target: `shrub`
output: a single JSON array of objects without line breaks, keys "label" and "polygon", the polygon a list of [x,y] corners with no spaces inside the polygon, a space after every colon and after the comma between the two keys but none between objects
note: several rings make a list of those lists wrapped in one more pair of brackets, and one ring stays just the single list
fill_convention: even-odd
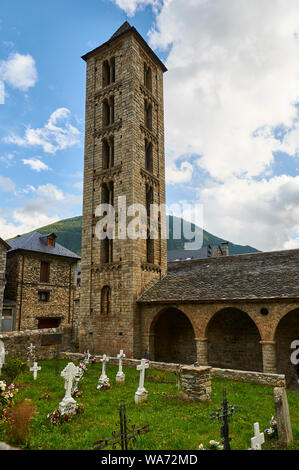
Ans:
[{"label": "shrub", "polygon": [[24,362],[18,358],[16,357],[12,357],[7,360],[7,361],[3,367],[2,371],[2,375],[3,379],[4,380],[8,383],[11,383],[15,381],[15,380],[20,374],[26,370],[26,362]]},{"label": "shrub", "polygon": [[26,399],[22,402],[16,403],[14,407],[10,409],[7,431],[8,439],[11,444],[22,446],[29,446],[29,424],[36,410],[32,405],[31,400]]}]

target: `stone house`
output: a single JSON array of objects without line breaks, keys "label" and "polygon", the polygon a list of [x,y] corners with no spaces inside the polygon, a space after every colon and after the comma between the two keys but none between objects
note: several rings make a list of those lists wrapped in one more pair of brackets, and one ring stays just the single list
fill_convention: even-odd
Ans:
[{"label": "stone house", "polygon": [[0,330],[2,324],[3,306],[4,292],[6,280],[6,265],[7,251],[8,251],[10,247],[5,241],[0,238]]},{"label": "stone house", "polygon": [[56,237],[54,233],[44,235],[38,232],[34,232],[26,235],[17,237],[9,242],[10,248],[7,253],[7,263],[6,274],[7,280],[4,303],[6,311],[10,310],[11,322],[6,324],[6,331],[33,329],[55,328],[59,326],[73,325],[74,319],[74,298],[77,281],[77,264],[80,259],[79,256],[56,242]]},{"label": "stone house", "polygon": [[[81,350],[89,348],[95,352],[114,356],[123,348],[128,358],[142,358],[146,350],[151,360],[216,366],[225,368],[286,374],[288,384],[297,381],[297,367],[291,363],[292,341],[299,339],[299,250],[295,250],[228,256],[227,246],[216,247],[211,256],[203,256],[203,251],[196,255],[176,254],[167,262],[167,239],[162,236],[161,219],[157,220],[158,236],[152,240],[149,230],[145,239],[132,239],[120,236],[112,240],[96,237],[96,226],[101,219],[97,214],[97,207],[103,203],[115,204],[118,197],[125,197],[128,204],[138,203],[147,208],[154,203],[165,204],[164,106],[163,99],[163,74],[168,70],[133,26],[126,21],[108,41],[83,56],[87,66],[83,217],[82,226],[82,257],[79,341]],[[122,208],[118,207],[116,222],[116,234]]]}]

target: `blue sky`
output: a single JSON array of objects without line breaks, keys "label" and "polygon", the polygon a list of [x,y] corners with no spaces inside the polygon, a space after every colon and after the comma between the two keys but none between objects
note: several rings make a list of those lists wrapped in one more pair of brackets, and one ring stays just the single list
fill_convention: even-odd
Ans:
[{"label": "blue sky", "polygon": [[126,19],[134,25],[168,67],[165,77],[165,115],[168,206],[174,203],[199,203],[203,205],[204,229],[236,243],[248,244],[267,250],[299,247],[299,190],[298,167],[299,132],[298,115],[299,90],[298,41],[299,7],[295,0],[290,0],[287,12],[282,0],[251,0],[236,0],[196,2],[190,0],[165,2],[161,0],[56,0],[40,2],[36,0],[11,0],[2,6],[0,14],[0,78],[5,88],[5,101],[0,107],[0,237],[7,238],[63,218],[80,215],[82,210],[82,185],[85,83],[85,64],[80,56],[107,40]]}]

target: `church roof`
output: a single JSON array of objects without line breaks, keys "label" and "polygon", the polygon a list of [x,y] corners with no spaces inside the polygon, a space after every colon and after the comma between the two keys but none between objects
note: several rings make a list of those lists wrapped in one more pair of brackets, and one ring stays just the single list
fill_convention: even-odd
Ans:
[{"label": "church roof", "polygon": [[222,245],[205,245],[200,248],[201,249],[195,250],[186,250],[182,249],[174,250],[168,250],[167,253],[167,258],[168,262],[180,261],[187,260],[198,259],[202,259],[212,257],[219,247],[220,249]]},{"label": "church roof", "polygon": [[163,63],[140,34],[135,27],[131,26],[126,20],[111,37],[109,40],[96,48],[82,56],[83,60],[87,61],[88,58],[102,50],[104,48],[110,46],[112,42],[120,37],[125,35],[128,33],[133,33],[137,39],[149,54],[154,60],[154,61],[158,63],[164,72],[168,71],[166,67]]},{"label": "church roof", "polygon": [[291,250],[219,257],[197,260],[174,262],[168,264],[168,274],[161,280],[150,287],[139,297],[138,302],[145,303],[151,302],[164,303],[182,302],[219,301],[287,298],[288,299],[299,299],[299,249]]},{"label": "church roof", "polygon": [[55,242],[55,246],[48,246],[45,242],[45,237],[47,236],[36,231],[26,235],[20,236],[8,241],[11,247],[8,251],[8,253],[18,250],[23,250],[30,251],[71,258],[75,259],[80,260],[80,257],[75,253],[71,251],[59,244],[60,243]]}]

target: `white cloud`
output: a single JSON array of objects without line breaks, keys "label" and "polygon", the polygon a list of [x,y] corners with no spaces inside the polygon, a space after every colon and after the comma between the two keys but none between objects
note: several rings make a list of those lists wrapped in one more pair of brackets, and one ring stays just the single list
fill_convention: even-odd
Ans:
[{"label": "white cloud", "polygon": [[26,165],[30,166],[31,169],[38,172],[47,170],[51,170],[50,169],[45,163],[38,159],[33,158],[31,159],[22,159],[23,163]]},{"label": "white cloud", "polygon": [[295,177],[284,175],[258,181],[251,179],[242,179],[233,177],[225,182],[225,184],[215,183],[199,190],[200,200],[203,204],[205,228],[217,235],[236,243],[253,246],[262,250],[273,250],[286,249],[297,246],[290,235],[299,231],[299,176]]},{"label": "white cloud", "polygon": [[14,155],[12,153],[8,153],[10,154],[7,154],[0,156],[0,162],[3,162],[7,168],[13,165],[14,163]]},{"label": "white cloud", "polygon": [[170,162],[170,163],[166,168],[166,178],[168,183],[171,184],[182,183],[190,181],[192,177],[193,172],[193,168],[192,164],[187,161],[183,161],[179,167],[174,163],[176,162]]},{"label": "white cloud", "polygon": [[52,113],[49,119],[43,128],[32,129],[30,126],[26,129],[24,138],[15,135],[11,135],[3,139],[5,143],[13,144],[24,147],[42,147],[43,151],[48,153],[55,154],[58,150],[62,150],[76,145],[80,145],[81,141],[81,132],[70,123],[71,112],[66,108],[59,108]]},{"label": "white cloud", "polygon": [[15,191],[15,184],[10,178],[4,177],[0,175],[0,191],[10,193],[10,192],[14,193]]},{"label": "white cloud", "polygon": [[31,55],[22,55],[18,53],[10,55],[8,59],[0,62],[0,79],[4,80],[8,84],[22,91],[28,91],[29,88],[34,86],[37,82],[38,76],[36,68],[35,61]]},{"label": "white cloud", "polygon": [[163,0],[110,0],[122,9],[130,16],[134,16],[134,13],[135,15],[137,9],[139,9],[143,8],[148,5],[150,5],[153,7],[154,11],[158,11],[158,10],[161,6],[163,4]]}]

